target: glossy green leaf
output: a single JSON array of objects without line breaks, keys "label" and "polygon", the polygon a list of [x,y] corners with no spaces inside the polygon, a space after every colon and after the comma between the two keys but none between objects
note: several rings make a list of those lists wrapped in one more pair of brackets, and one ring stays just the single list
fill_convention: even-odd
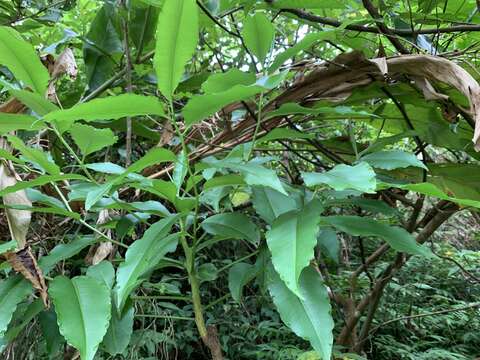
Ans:
[{"label": "glossy green leaf", "polygon": [[333,336],[332,332],[334,325],[331,313],[331,307],[327,290],[319,274],[311,267],[306,267],[301,274],[299,282],[299,290],[301,297],[297,296],[287,288],[276,272],[272,270],[270,272],[268,289],[283,322],[297,335],[309,341],[313,348],[320,354],[322,359],[331,359],[333,343]]},{"label": "glossy green leaf", "polygon": [[425,245],[418,244],[413,236],[403,228],[382,223],[368,217],[350,216],[330,216],[321,218],[323,222],[336,228],[341,231],[354,236],[373,236],[382,238],[394,249],[398,251],[414,255],[419,255],[427,257],[431,257],[432,255],[431,250]]},{"label": "glossy green leaf", "polygon": [[117,271],[115,291],[115,296],[118,314],[122,312],[129,295],[141,282],[141,278],[148,270],[157,265],[158,260],[166,254],[175,250],[178,242],[178,238],[175,234],[168,236],[172,227],[177,220],[177,216],[172,216],[159,221],[149,227],[141,239],[137,240],[130,246],[125,255],[125,261],[121,263]]},{"label": "glossy green leaf", "polygon": [[41,62],[39,57],[31,45],[23,40],[17,31],[10,27],[0,26],[0,65],[6,66],[13,74],[17,80],[22,81],[25,85],[41,95],[44,95],[46,90],[49,79],[49,75],[46,69]]},{"label": "glossy green leaf", "polygon": [[40,130],[46,127],[45,123],[43,121],[39,120],[32,116],[20,114],[14,114],[0,113],[0,135],[6,134],[13,131],[20,130],[30,130],[28,131]]},{"label": "glossy green leaf", "polygon": [[46,172],[52,175],[60,175],[60,168],[52,161],[48,158],[47,154],[40,150],[35,148],[30,147],[25,145],[21,139],[15,136],[11,135],[7,137],[12,146],[20,151],[25,158],[34,164],[37,165]]},{"label": "glossy green leaf", "polygon": [[256,271],[255,266],[250,264],[241,262],[234,265],[230,268],[228,276],[228,286],[233,299],[237,302],[240,302],[242,297],[243,289],[247,283],[251,281],[255,277]]},{"label": "glossy green leaf", "polygon": [[281,215],[292,210],[298,209],[295,199],[293,197],[285,195],[277,191],[267,187],[255,186],[253,188],[253,193],[252,204],[256,211],[266,222],[270,224]]},{"label": "glossy green leaf", "polygon": [[390,170],[398,168],[417,167],[422,168],[428,170],[428,169],[414,154],[398,150],[393,150],[389,151],[381,151],[368,154],[359,159],[366,162],[375,168]]},{"label": "glossy green leaf", "polygon": [[245,44],[250,51],[263,63],[265,62],[267,56],[272,48],[275,37],[275,28],[272,23],[265,14],[258,12],[255,15],[247,17],[244,22],[244,26],[242,30],[242,34]]},{"label": "glossy green leaf", "polygon": [[368,193],[374,193],[376,188],[376,180],[375,173],[371,167],[371,166],[364,162],[362,162],[354,166],[351,166],[342,164],[336,166],[331,170],[324,173],[302,173],[302,177],[306,185],[310,187],[322,184],[326,184],[338,191],[349,189],[356,190]]},{"label": "glossy green leaf", "polygon": [[201,227],[207,232],[212,235],[217,235],[237,239],[243,239],[247,240],[253,244],[258,244],[260,237],[260,233],[258,228],[251,220],[248,216],[240,213],[224,213],[211,216],[202,222]]},{"label": "glossy green leaf", "polygon": [[110,129],[98,129],[94,127],[88,125],[78,124],[73,124],[69,131],[73,139],[81,151],[84,156],[86,156],[99,150],[105,147],[110,146],[116,143],[118,139]]},{"label": "glossy green leaf", "polygon": [[3,336],[19,303],[25,299],[28,295],[32,293],[32,285],[20,275],[16,275],[0,281],[0,336]]},{"label": "glossy green leaf", "polygon": [[157,84],[160,91],[167,99],[171,99],[174,92],[180,81],[187,63],[191,58],[195,51],[198,40],[198,12],[195,0],[166,0],[159,15],[156,36],[156,46],[154,60],[154,65],[157,75]]},{"label": "glossy green leaf", "polygon": [[98,347],[107,331],[111,315],[111,308],[110,293],[106,285],[88,276],[81,276],[70,279],[64,276],[57,276],[54,280],[50,282],[49,290],[49,294],[55,306],[55,310],[58,318],[60,333],[64,336],[68,343],[77,349],[80,353],[81,360],[93,360]]},{"label": "glossy green leaf", "polygon": [[266,234],[267,243],[271,253],[273,266],[289,289],[298,296],[302,296],[301,295],[298,283],[302,270],[309,265],[310,261],[314,255],[314,248],[317,242],[317,234],[319,230],[320,215],[323,209],[318,201],[312,201],[302,209],[297,211],[291,211],[283,214],[274,221],[271,228]]}]

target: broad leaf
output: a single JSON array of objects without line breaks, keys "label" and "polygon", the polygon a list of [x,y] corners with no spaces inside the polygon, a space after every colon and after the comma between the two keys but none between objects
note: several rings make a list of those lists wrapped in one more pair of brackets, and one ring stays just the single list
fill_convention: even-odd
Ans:
[{"label": "broad leaf", "polygon": [[317,235],[319,228],[320,215],[322,211],[321,205],[316,201],[312,201],[299,211],[291,211],[283,214],[274,221],[271,228],[266,235],[267,243],[272,255],[272,262],[275,269],[290,290],[298,296],[301,296],[300,290],[298,286],[299,277],[303,269],[308,266],[310,261],[314,255],[314,248],[317,242]]},{"label": "broad leaf", "polygon": [[239,213],[224,213],[211,216],[203,221],[201,225],[204,230],[210,234],[237,239],[243,239],[247,240],[253,244],[258,244],[260,237],[260,233],[256,225],[246,215]]},{"label": "broad leaf", "polygon": [[212,74],[202,85],[202,89],[205,93],[209,94],[220,93],[229,89],[236,85],[244,85],[246,86],[251,85],[256,82],[256,77],[254,73],[241,71],[235,68],[223,73]]},{"label": "broad leaf", "polygon": [[87,270],[86,275],[97,280],[97,281],[106,285],[108,289],[112,289],[115,279],[115,271],[112,264],[108,261],[105,260],[95,265],[90,266]]},{"label": "broad leaf", "polygon": [[83,155],[86,156],[99,150],[107,146],[110,146],[116,143],[118,139],[110,129],[98,129],[94,127],[88,125],[78,124],[74,124],[69,131],[73,139],[77,145],[80,149]]},{"label": "broad leaf", "polygon": [[244,23],[244,26],[242,30],[242,35],[246,46],[263,64],[272,47],[275,36],[275,29],[271,21],[263,13],[257,12],[255,15],[247,17]]},{"label": "broad leaf", "polygon": [[273,270],[270,271],[269,288],[270,294],[283,322],[297,335],[309,341],[313,348],[320,354],[321,358],[326,360],[331,358],[333,343],[333,336],[332,332],[334,325],[331,313],[331,307],[327,290],[319,274],[312,267],[308,267],[301,273],[299,284],[299,290],[302,297],[298,297],[286,287],[284,283]]},{"label": "broad leaf", "polygon": [[376,182],[375,173],[371,167],[371,166],[364,162],[362,162],[354,166],[351,166],[342,164],[336,166],[331,170],[324,173],[302,173],[303,180],[307,186],[314,186],[322,184],[326,184],[338,191],[349,189],[357,190],[368,193],[374,193],[376,188]]},{"label": "broad leaf", "polygon": [[253,193],[252,204],[256,211],[266,222],[270,224],[281,215],[289,211],[297,209],[297,205],[295,200],[292,196],[287,196],[277,191],[267,187],[255,186],[253,188]]},{"label": "broad leaf", "polygon": [[256,269],[255,266],[247,263],[237,263],[230,268],[228,276],[228,286],[233,299],[240,303],[244,286],[254,278],[256,273]]},{"label": "broad leaf", "polygon": [[174,92],[183,75],[185,66],[192,56],[195,50],[198,40],[198,12],[195,0],[166,0],[159,15],[156,36],[156,46],[154,60],[154,65],[157,75],[157,84],[160,91],[167,99],[171,99]]},{"label": "broad leaf", "polygon": [[118,268],[117,273],[115,291],[115,296],[118,314],[122,312],[129,295],[141,282],[140,278],[149,270],[156,265],[158,261],[166,254],[175,250],[177,246],[178,238],[176,234],[168,236],[172,227],[177,220],[177,216],[172,216],[159,221],[149,227],[141,239],[137,240],[130,246],[125,255],[125,260]]},{"label": "broad leaf", "polygon": [[404,229],[399,227],[388,225],[367,217],[351,216],[330,216],[328,217],[323,217],[322,221],[348,234],[355,236],[375,236],[383,239],[395,250],[414,255],[419,255],[429,257],[433,256],[430,249],[424,245],[418,244],[413,236]]},{"label": "broad leaf", "polygon": [[398,150],[394,150],[390,151],[383,151],[371,153],[364,156],[359,160],[366,162],[375,168],[390,170],[398,168],[404,168],[412,166],[422,168],[428,170],[428,168],[413,154]]},{"label": "broad leaf", "polygon": [[49,79],[49,75],[47,70],[42,64],[39,57],[31,45],[23,40],[19,34],[13,28],[9,27],[0,26],[0,65],[4,65],[10,70],[17,80],[22,81],[25,85],[41,95],[44,95],[46,90]]},{"label": "broad leaf", "polygon": [[16,276],[11,276],[4,280],[0,281],[0,336],[3,336],[19,303],[25,299],[32,291],[32,285],[20,275],[14,275]]},{"label": "broad leaf", "polygon": [[101,347],[111,355],[121,354],[124,352],[128,345],[133,332],[134,312],[134,308],[132,303],[128,302],[126,305],[120,316],[115,310],[112,310],[112,316],[109,328],[103,340]]},{"label": "broad leaf", "polygon": [[49,293],[55,306],[55,310],[57,314],[60,332],[64,336],[68,343],[77,349],[80,353],[81,360],[93,360],[98,347],[107,331],[111,315],[111,308],[110,293],[106,285],[88,276],[81,276],[70,279],[64,276],[57,276],[50,284]]}]

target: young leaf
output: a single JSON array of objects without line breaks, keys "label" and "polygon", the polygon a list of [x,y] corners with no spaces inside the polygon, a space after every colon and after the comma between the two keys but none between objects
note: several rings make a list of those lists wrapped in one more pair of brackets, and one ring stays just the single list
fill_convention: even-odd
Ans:
[{"label": "young leaf", "polygon": [[32,285],[20,275],[14,275],[16,276],[11,276],[4,280],[0,281],[0,336],[3,336],[19,303],[25,299],[32,291]]},{"label": "young leaf", "polygon": [[115,144],[118,139],[110,129],[98,129],[94,127],[88,125],[78,124],[74,124],[69,130],[72,137],[75,142],[84,156],[86,156],[99,150],[107,146]]},{"label": "young leaf", "polygon": [[323,359],[331,359],[333,343],[333,336],[332,332],[334,325],[331,313],[331,307],[327,290],[319,274],[311,267],[306,267],[301,274],[299,282],[299,291],[302,297],[298,297],[293,293],[289,289],[275,272],[272,268],[269,272],[270,277],[268,286],[270,294],[283,322],[297,335],[309,341],[312,346]]},{"label": "young leaf", "polygon": [[428,171],[428,169],[414,154],[398,150],[393,150],[391,151],[383,151],[371,153],[364,156],[359,160],[366,162],[375,168],[390,170],[398,168],[417,167],[422,168]]},{"label": "young leaf", "polygon": [[228,276],[228,286],[233,299],[238,302],[241,301],[243,289],[246,284],[252,280],[255,276],[256,270],[255,266],[247,263],[237,263],[230,268]]},{"label": "young leaf", "polygon": [[81,360],[93,360],[98,347],[107,331],[111,315],[111,308],[110,293],[107,286],[88,276],[81,276],[70,279],[64,276],[57,276],[50,284],[49,293],[54,303],[60,329],[60,333],[64,336],[68,343],[77,349],[80,353]]},{"label": "young leaf", "polygon": [[124,262],[119,267],[117,271],[115,291],[115,296],[118,314],[122,312],[128,297],[133,290],[139,285],[141,276],[157,264],[157,261],[166,254],[176,249],[179,237],[175,234],[167,236],[173,225],[177,220],[177,216],[172,216],[161,220],[150,226],[141,239],[134,242],[129,248],[126,253]]},{"label": "young leaf", "polygon": [[256,225],[246,215],[239,213],[225,213],[212,216],[203,221],[201,225],[204,230],[210,234],[233,238],[234,239],[244,239],[249,241],[253,244],[258,244],[260,237],[259,231]]},{"label": "young leaf", "polygon": [[301,296],[298,284],[299,278],[303,269],[308,266],[310,261],[314,256],[313,250],[317,242],[317,235],[319,228],[320,215],[322,210],[321,205],[316,201],[312,201],[299,211],[291,211],[283,214],[274,221],[271,228],[266,235],[267,243],[272,255],[272,262],[275,269],[290,290],[298,296]]},{"label": "young leaf", "polygon": [[250,16],[245,20],[242,35],[246,46],[263,64],[272,47],[275,36],[275,29],[271,21],[263,13],[257,12],[254,16]]},{"label": "young leaf", "polygon": [[39,57],[31,45],[23,40],[17,31],[10,27],[0,26],[0,65],[6,66],[18,80],[22,82],[40,95],[44,95],[46,90],[49,79],[49,75],[47,70],[41,62]]},{"label": "young leaf", "polygon": [[388,225],[366,217],[352,216],[330,216],[322,218],[322,221],[348,234],[355,236],[375,236],[383,239],[394,249],[398,251],[414,255],[419,255],[431,258],[432,254],[429,248],[424,245],[418,244],[413,236],[404,229],[399,227]]},{"label": "young leaf", "polygon": [[368,193],[374,193],[376,188],[376,182],[375,173],[371,167],[371,166],[364,162],[362,162],[354,166],[345,165],[343,164],[335,166],[332,170],[324,173],[309,173],[303,172],[302,177],[307,186],[315,186],[321,184],[326,184],[338,191],[349,189],[357,190]]},{"label": "young leaf", "polygon": [[195,50],[198,40],[198,12],[195,0],[166,0],[159,15],[156,36],[156,46],[154,60],[154,65],[157,75],[157,84],[160,91],[167,99],[171,100],[173,94],[184,72],[185,66],[192,56]]}]

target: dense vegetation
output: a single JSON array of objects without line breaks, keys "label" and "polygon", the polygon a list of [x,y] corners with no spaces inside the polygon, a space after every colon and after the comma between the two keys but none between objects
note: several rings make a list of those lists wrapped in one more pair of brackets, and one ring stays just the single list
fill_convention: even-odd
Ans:
[{"label": "dense vegetation", "polygon": [[480,2],[469,0],[0,0],[0,358],[5,359],[318,359],[474,359],[480,356],[480,248],[478,241],[480,198],[480,91],[477,53],[480,49]]}]

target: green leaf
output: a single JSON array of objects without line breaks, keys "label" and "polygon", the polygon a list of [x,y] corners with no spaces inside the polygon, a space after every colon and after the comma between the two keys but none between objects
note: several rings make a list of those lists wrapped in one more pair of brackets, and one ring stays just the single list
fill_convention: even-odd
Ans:
[{"label": "green leaf", "polygon": [[31,294],[32,290],[31,284],[18,274],[14,276],[11,276],[4,280],[0,281],[0,337],[3,336],[10,322],[18,304]]},{"label": "green leaf", "polygon": [[187,174],[188,166],[189,166],[187,157],[183,151],[181,151],[177,157],[174,168],[172,177],[173,179],[173,183],[175,184],[177,191],[176,195],[179,196],[181,188]]},{"label": "green leaf", "polygon": [[132,302],[127,302],[121,316],[118,315],[117,311],[112,311],[112,316],[109,328],[103,340],[102,347],[106,352],[113,356],[124,352],[128,345],[133,332],[134,312],[134,308]]},{"label": "green leaf", "polygon": [[243,239],[247,240],[253,244],[258,244],[260,239],[260,233],[258,227],[246,215],[239,213],[224,213],[211,216],[202,222],[201,226],[206,232],[212,235],[217,235],[235,239]]},{"label": "green leaf", "polygon": [[44,121],[56,121],[63,131],[67,130],[72,123],[78,120],[91,121],[117,119],[130,116],[150,115],[165,116],[163,106],[156,97],[131,94],[121,94],[123,95],[111,96],[92,100],[88,102],[76,105],[69,109],[53,111],[44,116]]},{"label": "green leaf", "polygon": [[80,353],[81,360],[93,360],[98,347],[107,331],[111,315],[111,308],[110,293],[108,289],[105,285],[90,277],[86,276],[81,276],[70,279],[64,276],[57,276],[54,280],[50,282],[49,290],[49,294],[55,306],[55,310],[57,314],[60,332],[64,336],[68,343],[77,349]]},{"label": "green leaf", "polygon": [[46,91],[49,78],[48,70],[42,64],[38,55],[30,44],[24,41],[19,34],[13,28],[0,26],[0,65],[6,66],[18,80],[22,82],[40,95],[44,95]]},{"label": "green leaf", "polygon": [[321,248],[322,252],[325,251],[326,253],[335,263],[339,264],[340,248],[340,243],[334,230],[329,228],[321,230],[317,237],[318,244]]},{"label": "green leaf", "polygon": [[376,183],[375,173],[371,167],[371,166],[364,162],[362,162],[354,166],[345,165],[343,164],[335,166],[332,170],[324,173],[310,173],[302,172],[302,177],[306,185],[310,187],[322,184],[326,184],[338,191],[349,189],[356,190],[368,193],[375,193]]},{"label": "green leaf", "polygon": [[0,111],[0,135],[6,134],[13,131],[20,130],[30,130],[28,131],[40,130],[46,127],[45,123],[43,121],[39,120],[32,116],[20,114],[15,114],[1,113]]},{"label": "green leaf", "polygon": [[239,101],[245,100],[261,92],[263,88],[259,86],[254,86],[236,85],[222,92],[214,94],[198,95],[191,98],[183,109],[183,114],[187,126],[190,126],[209,117],[217,112],[227,105]]},{"label": "green leaf", "polygon": [[302,209],[297,211],[291,211],[283,214],[274,221],[271,228],[266,234],[267,244],[271,253],[273,266],[287,286],[291,291],[301,297],[301,295],[298,283],[302,270],[309,265],[310,261],[314,255],[314,248],[317,243],[317,235],[319,228],[320,215],[323,209],[318,201],[312,201]]},{"label": "green leaf", "polygon": [[257,12],[255,15],[247,17],[244,23],[244,26],[242,30],[242,35],[246,46],[263,64],[272,47],[275,37],[275,28],[270,20],[263,13]]},{"label": "green leaf", "polygon": [[107,146],[110,146],[116,143],[118,139],[110,129],[98,129],[94,127],[88,125],[78,124],[74,124],[69,131],[73,139],[77,145],[80,149],[83,155],[86,156],[99,150]]},{"label": "green leaf", "polygon": [[115,271],[112,264],[108,261],[105,260],[95,265],[90,266],[87,270],[86,275],[97,280],[98,282],[106,285],[108,289],[112,289],[115,279]]},{"label": "green leaf", "polygon": [[136,241],[130,246],[125,255],[125,261],[118,267],[116,281],[115,296],[118,313],[121,313],[130,294],[141,282],[140,278],[149,270],[156,265],[159,260],[166,254],[175,250],[178,242],[178,236],[175,234],[167,236],[177,219],[176,215],[161,220],[150,226],[141,239]]},{"label": "green leaf", "polygon": [[305,133],[295,130],[288,128],[275,128],[267,134],[256,141],[257,144],[273,141],[281,139],[290,139],[288,140],[297,139],[310,139],[315,138],[315,134],[310,133],[310,134]]},{"label": "green leaf", "polygon": [[369,163],[373,167],[388,170],[399,168],[416,167],[422,168],[428,171],[428,169],[414,154],[398,150],[393,150],[391,151],[383,151],[371,153],[364,156],[359,160]]},{"label": "green leaf", "polygon": [[270,224],[281,215],[289,211],[294,210],[298,207],[294,198],[283,194],[277,191],[267,187],[257,186],[253,186],[253,196],[252,200],[253,206],[258,214],[268,223]]},{"label": "green leaf", "polygon": [[65,341],[62,335],[60,334],[56,314],[52,306],[49,310],[41,312],[38,317],[39,322],[46,345],[46,350],[51,360],[56,357],[54,356],[57,355]]},{"label": "green leaf", "polygon": [[304,107],[295,103],[285,103],[276,110],[267,113],[265,118],[271,118],[281,116],[294,114],[305,115],[334,115],[339,116],[354,117],[359,116],[363,118],[367,117],[378,117],[378,116],[362,110],[360,111],[355,110],[350,107],[346,106],[342,106],[314,107],[310,108],[308,107]]},{"label": "green leaf", "polygon": [[334,40],[336,36],[336,31],[321,31],[323,32],[318,32],[307,34],[302,40],[298,42],[294,45],[276,56],[275,59],[269,69],[269,73],[273,73],[289,59],[296,56],[300,52],[310,48],[314,44],[319,41],[326,40]]},{"label": "green leaf", "polygon": [[243,289],[247,283],[251,281],[255,277],[256,271],[255,266],[247,263],[237,263],[230,268],[228,276],[228,286],[233,299],[237,302],[241,301]]},{"label": "green leaf", "polygon": [[287,288],[284,283],[272,269],[269,273],[270,277],[268,286],[270,294],[283,322],[297,335],[309,341],[313,348],[321,355],[321,359],[327,360],[331,359],[333,343],[333,336],[332,332],[334,325],[331,313],[331,307],[327,290],[319,274],[311,267],[307,267],[301,274],[299,282],[299,290],[302,297],[298,297]]},{"label": "green leaf", "polygon": [[157,80],[158,88],[165,97],[170,100],[183,75],[185,66],[190,60],[196,48],[198,40],[198,12],[195,0],[167,0],[163,6],[159,16],[156,35],[156,46],[154,60],[154,65],[157,75]]},{"label": "green leaf", "polygon": [[15,136],[11,135],[7,137],[9,142],[11,143],[13,147],[20,151],[25,158],[34,164],[39,166],[48,173],[52,175],[60,175],[60,169],[55,163],[51,161],[43,151],[26,146],[21,139]]},{"label": "green leaf", "polygon": [[403,228],[395,226],[391,226],[366,217],[352,216],[329,216],[322,218],[322,221],[336,228],[341,231],[354,236],[373,236],[382,238],[394,249],[398,251],[414,255],[419,255],[427,257],[431,257],[432,255],[431,250],[424,245],[418,244],[413,236]]},{"label": "green leaf", "polygon": [[122,177],[126,177],[129,173],[138,173],[145,169],[145,168],[165,162],[172,162],[176,161],[176,157],[174,153],[168,149],[160,148],[155,148],[150,150],[141,158],[128,167],[124,174],[122,174]]},{"label": "green leaf", "polygon": [[246,86],[251,85],[256,82],[256,77],[254,73],[241,71],[235,68],[234,68],[224,73],[220,73],[212,74],[202,85],[202,89],[204,93],[209,94],[220,93],[228,90],[236,85],[244,85]]},{"label": "green leaf", "polygon": [[7,187],[0,191],[0,198],[8,194],[21,190],[38,186],[41,186],[51,182],[55,182],[65,180],[87,180],[84,176],[76,174],[66,174],[62,175],[42,175],[33,180],[27,181],[22,181],[12,186]]},{"label": "green leaf", "polygon": [[0,255],[6,252],[14,250],[17,246],[17,241],[15,240],[10,240],[12,241],[1,243],[0,244]]},{"label": "green leaf", "polygon": [[267,5],[280,9],[293,9],[297,8],[316,9],[340,9],[345,7],[345,2],[338,0],[323,1],[313,0],[276,0]]},{"label": "green leaf", "polygon": [[10,89],[8,91],[16,98],[28,107],[38,115],[43,116],[50,112],[58,110],[58,107],[49,101],[43,96],[37,93],[29,92],[31,91]]},{"label": "green leaf", "polygon": [[44,274],[48,274],[53,267],[55,265],[61,261],[68,259],[79,253],[83,249],[93,244],[97,241],[95,237],[91,236],[83,236],[73,240],[72,242],[64,244],[58,244],[51,250],[49,254],[40,258],[38,263]]},{"label": "green leaf", "polygon": [[204,191],[218,187],[231,186],[241,185],[245,185],[245,183],[242,176],[240,175],[232,174],[228,174],[230,175],[226,175],[215,177],[210,179],[205,182],[203,187]]}]

